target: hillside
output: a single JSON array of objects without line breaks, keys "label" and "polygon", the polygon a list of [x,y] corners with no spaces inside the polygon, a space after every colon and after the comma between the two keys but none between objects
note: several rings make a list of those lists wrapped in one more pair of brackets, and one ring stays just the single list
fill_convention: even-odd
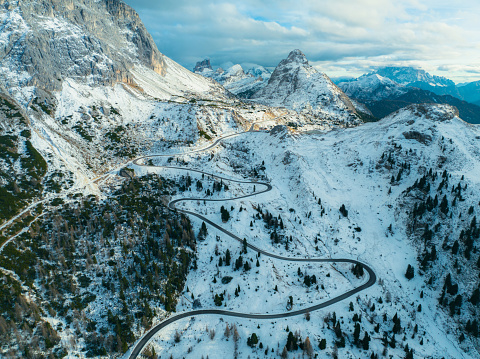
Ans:
[{"label": "hillside", "polygon": [[477,109],[458,99],[406,86],[413,79],[448,88],[449,81],[420,72],[371,74],[345,84],[344,92],[325,74],[312,67],[301,50],[293,50],[271,73],[260,67],[245,70],[237,64],[224,71],[213,71],[208,61],[200,62],[194,74],[160,52],[136,12],[120,0],[30,0],[1,3],[0,95],[0,356],[11,358],[184,358],[321,357],[344,358],[479,358],[479,225],[476,217],[480,201],[480,130],[473,124]]},{"label": "hillside", "polygon": [[[258,247],[288,257],[356,258],[371,266],[377,275],[378,284],[355,297],[307,315],[272,321],[209,316],[175,322],[152,342],[155,353],[187,357],[189,352],[208,353],[212,357],[226,357],[235,352],[241,357],[256,355],[279,357],[285,345],[287,353],[294,355],[302,353],[290,341],[289,336],[304,348],[307,336],[315,354],[353,357],[390,355],[402,359],[406,354],[418,357],[474,358],[478,356],[478,336],[475,292],[478,282],[476,227],[470,227],[479,203],[477,178],[480,158],[476,146],[478,129],[460,120],[449,106],[410,106],[380,121],[345,130],[319,133],[292,134],[285,128],[267,133],[247,134],[225,141],[225,145],[210,154],[182,156],[180,162],[186,170],[196,168],[230,178],[268,178],[273,190],[265,194],[224,203],[230,217],[222,222],[219,202],[183,203],[182,208],[199,213]],[[199,269],[189,274],[184,291],[185,298],[197,299],[202,308],[215,308],[216,303],[230,311],[263,313],[282,313],[290,295],[294,298],[294,309],[306,308],[360,284],[365,276],[354,277],[349,266],[285,263],[248,250],[244,254],[242,246],[209,225],[206,240],[198,247]],[[233,198],[252,191],[250,186],[238,186],[223,179],[228,188],[214,193],[212,198]],[[192,303],[183,298],[178,307],[180,311],[192,311]],[[251,269],[236,269],[239,257],[251,263]],[[164,171],[153,168],[134,167],[138,173]],[[254,334],[260,340],[251,348],[245,343]],[[442,207],[452,218],[446,222],[441,216]],[[152,164],[163,165],[165,161],[158,158]],[[448,211],[440,203],[445,195]],[[194,226],[200,231],[201,221],[194,221]],[[231,263],[225,265],[227,249]],[[413,268],[412,276],[406,273],[409,265]],[[183,172],[172,170],[175,176],[181,176]],[[230,338],[236,330],[239,339]],[[472,232],[472,242],[465,241]],[[309,283],[314,275],[317,284]]]}]

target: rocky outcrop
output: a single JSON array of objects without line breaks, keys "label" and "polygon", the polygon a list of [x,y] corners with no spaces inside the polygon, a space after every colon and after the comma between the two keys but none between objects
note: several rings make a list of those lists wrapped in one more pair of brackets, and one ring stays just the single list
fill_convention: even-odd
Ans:
[{"label": "rocky outcrop", "polygon": [[193,72],[197,73],[201,73],[205,70],[213,70],[211,66],[210,59],[205,59],[202,61],[197,62],[195,68],[194,66]]},{"label": "rocky outcrop", "polygon": [[412,139],[417,141],[421,143],[426,145],[430,144],[432,140],[432,136],[416,131],[406,131],[408,132],[404,132],[403,135],[405,138],[406,139]]},{"label": "rocky outcrop", "polygon": [[[133,84],[133,78],[129,71],[137,64],[144,65],[162,75],[166,73],[166,65],[163,57],[135,11],[120,0],[44,0],[8,1],[0,0],[0,24],[3,32],[2,37],[6,39],[4,46],[0,47],[1,69],[0,75],[7,87],[24,86],[35,86],[48,91],[59,90],[65,78],[81,79],[91,84],[109,85],[119,82]],[[14,79],[10,73],[23,71],[24,77]]]}]

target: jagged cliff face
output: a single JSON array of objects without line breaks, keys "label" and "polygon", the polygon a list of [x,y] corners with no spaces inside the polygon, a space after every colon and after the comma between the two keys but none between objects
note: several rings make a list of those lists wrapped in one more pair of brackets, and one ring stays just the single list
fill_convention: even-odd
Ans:
[{"label": "jagged cliff face", "polygon": [[[167,71],[164,58],[157,48],[151,36],[146,30],[137,13],[131,8],[120,0],[70,0],[10,1],[0,0],[0,22],[2,46],[0,48],[0,78],[5,83],[7,88],[33,86],[49,91],[59,90],[64,79],[68,77],[94,84],[108,85],[118,82],[134,83],[129,71],[137,64],[143,65],[162,75]],[[23,76],[13,76],[20,71]]]}]

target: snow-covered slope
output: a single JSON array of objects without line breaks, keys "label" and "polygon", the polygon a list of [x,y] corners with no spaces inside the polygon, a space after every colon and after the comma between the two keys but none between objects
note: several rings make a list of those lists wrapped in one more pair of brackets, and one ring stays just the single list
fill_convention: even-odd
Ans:
[{"label": "snow-covered slope", "polygon": [[[156,353],[186,358],[191,352],[212,358],[229,357],[234,350],[239,357],[258,356],[272,358],[280,356],[290,332],[302,343],[308,337],[319,357],[330,355],[342,358],[360,358],[385,355],[395,358],[406,358],[406,353],[416,358],[475,358],[479,357],[478,340],[465,329],[478,315],[477,305],[469,300],[478,284],[478,243],[474,244],[470,259],[452,253],[452,244],[470,224],[478,209],[479,195],[480,153],[477,145],[479,129],[462,121],[451,106],[416,105],[402,110],[380,121],[349,129],[293,135],[285,128],[268,133],[254,133],[231,139],[212,155],[184,156],[189,166],[235,178],[251,176],[254,168],[258,175],[268,177],[273,188],[269,194],[228,203],[230,221],[222,223],[217,205],[193,203],[186,208],[201,213],[241,237],[263,249],[286,256],[303,257],[355,258],[371,265],[378,277],[378,284],[357,296],[305,317],[261,321],[232,319],[218,316],[204,316],[170,325],[152,343]],[[280,311],[290,295],[294,296],[295,308],[319,303],[340,288],[347,289],[359,280],[349,276],[338,266],[292,266],[250,253],[242,254],[242,248],[210,227],[207,239],[199,248],[199,269],[191,272],[187,280],[185,292],[177,311],[191,310],[191,299],[196,298],[203,308],[216,308],[213,296],[222,292],[222,308],[251,313],[268,313]],[[428,219],[428,226],[418,218],[415,225],[412,213],[420,202],[436,196],[447,195],[451,219],[442,218],[437,207],[427,210],[435,216]],[[217,264],[229,249],[233,263],[240,254],[246,260],[260,263],[248,271]],[[280,238],[277,244],[272,238],[265,213],[282,219],[282,228],[274,231]],[[451,186],[460,181],[464,200],[452,204]],[[249,192],[249,188],[239,189],[229,184],[233,190],[214,194],[220,198]],[[319,277],[319,287],[304,285],[304,275]],[[247,339],[255,332],[263,346],[247,347]],[[459,311],[457,303],[449,310],[450,299],[455,304],[454,288],[464,297]],[[428,188],[415,189],[422,177],[431,182],[434,173],[436,178]],[[432,246],[436,246],[436,258],[429,257],[427,265],[423,264],[425,252],[430,253]],[[408,264],[414,267],[414,278],[405,278]],[[234,324],[239,336],[232,342],[229,332]],[[423,238],[425,228],[435,230],[430,239]],[[452,278],[446,294],[444,283],[448,272]],[[292,349],[287,355],[301,355],[301,350]],[[442,173],[449,185],[441,189]],[[222,283],[221,278],[233,277],[228,285]],[[318,348],[322,339],[326,339],[326,349]],[[365,347],[363,338],[366,331],[370,339]],[[343,204],[347,209],[346,215],[339,210]],[[459,253],[466,249],[462,241]],[[179,176],[182,172],[174,171],[172,176]]]},{"label": "snow-covered slope", "polygon": [[388,78],[375,74],[366,74],[354,80],[339,83],[338,85],[347,96],[361,100],[381,100],[393,96],[397,96],[407,92],[407,89],[403,86]]},{"label": "snow-covered slope", "polygon": [[160,143],[193,142],[200,139],[200,133],[206,138],[211,138],[218,132],[237,130],[239,118],[231,109],[236,103],[231,94],[213,80],[194,74],[160,53],[135,11],[120,0],[99,1],[89,0],[59,1],[55,0],[11,2],[0,6],[0,21],[2,46],[0,50],[0,90],[23,110],[33,137],[32,144],[45,156],[49,155],[49,171],[67,170],[75,174],[77,184],[82,185],[101,172]]},{"label": "snow-covered slope", "polygon": [[269,106],[284,107],[298,111],[312,114],[319,117],[347,123],[358,123],[354,107],[348,98],[325,74],[318,71],[310,65],[304,54],[299,50],[295,50],[291,52],[287,58],[281,61],[272,74],[267,85],[251,97],[252,100]]},{"label": "snow-covered slope", "polygon": [[[480,189],[479,129],[462,121],[452,106],[417,105],[402,109],[377,123],[360,124],[353,103],[327,76],[311,67],[303,54],[297,49],[278,65],[265,86],[269,72],[259,66],[246,72],[238,65],[213,74],[207,63],[200,66],[207,77],[192,73],[160,53],[133,10],[119,0],[41,0],[0,4],[0,165],[1,243],[9,243],[0,254],[1,315],[0,320],[0,354],[27,357],[34,346],[34,355],[119,356],[149,327],[163,319],[178,301],[177,311],[186,311],[199,304],[205,308],[222,307],[242,312],[280,313],[291,296],[295,308],[305,308],[343,293],[365,282],[366,277],[345,265],[299,265],[255,255],[212,228],[196,242],[188,219],[166,208],[171,197],[192,196],[224,200],[256,191],[256,184],[239,184],[191,172],[191,168],[238,179],[266,180],[273,187],[269,193],[225,203],[196,200],[183,205],[263,249],[288,257],[354,258],[371,265],[379,280],[376,286],[309,316],[259,322],[248,320],[228,321],[214,316],[176,323],[152,341],[160,356],[226,358],[237,350],[237,357],[279,357],[289,337],[303,343],[307,336],[319,357],[370,357],[374,354],[402,358],[414,351],[416,357],[478,358],[479,229],[476,221]],[[381,96],[398,89],[392,81],[375,74],[351,83],[351,92]],[[131,159],[148,154],[168,155],[150,163],[180,167],[185,170],[136,166]],[[239,132],[212,150],[201,152],[214,138]],[[231,95],[255,90],[254,102],[244,103]],[[181,247],[181,242],[187,243],[192,265],[171,246]],[[261,345],[246,345],[253,332],[258,333]],[[222,204],[231,217],[224,222],[219,214]],[[409,264],[414,268],[413,278],[404,277]],[[239,257],[251,265],[234,267]],[[158,171],[161,177],[135,177]],[[361,83],[378,90],[362,92]],[[182,264],[182,274],[168,271]],[[315,286],[307,279],[313,274],[318,280]],[[293,356],[302,355],[298,349],[290,348]],[[192,223],[197,234],[202,223]],[[228,249],[232,263],[225,265]],[[124,168],[129,162],[135,173]],[[238,333],[233,341],[228,332]]]}]

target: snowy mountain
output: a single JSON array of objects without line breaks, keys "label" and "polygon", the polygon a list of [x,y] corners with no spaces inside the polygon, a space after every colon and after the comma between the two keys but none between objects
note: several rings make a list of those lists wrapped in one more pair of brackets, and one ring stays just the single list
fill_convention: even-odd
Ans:
[{"label": "snowy mountain", "polygon": [[[437,93],[446,93],[442,90],[431,91],[421,88],[428,88],[433,89],[432,85],[441,88],[451,88],[452,82],[442,77],[433,76],[420,70],[415,70],[411,68],[385,68],[373,73],[364,75],[354,80],[341,82],[338,85],[348,96],[364,104],[375,118],[382,118],[399,109],[407,106],[411,104],[432,103],[440,103],[452,105],[457,107],[460,113],[460,117],[466,121],[472,123],[480,123],[480,107],[472,103],[464,101],[458,91],[456,92],[457,96],[446,95]],[[465,94],[470,93],[471,95],[470,99],[475,99],[475,85],[473,84],[463,90]],[[378,73],[381,73],[390,77],[383,77]],[[428,86],[425,85],[427,80],[430,81]]]},{"label": "snowy mountain", "polygon": [[213,70],[210,63],[210,59],[205,59],[202,61],[197,62],[197,63],[193,70],[194,73],[200,73],[204,71],[204,70],[207,72],[211,70]]},{"label": "snowy mountain", "polygon": [[[193,141],[203,134],[210,137],[218,130],[225,127],[238,128],[232,110],[205,106],[196,106],[197,99],[212,104],[220,102],[224,104],[234,103],[231,94],[218,84],[199,75],[195,75],[160,53],[135,11],[121,1],[45,1],[13,2],[1,7],[0,16],[4,43],[0,71],[0,77],[5,95],[11,98],[13,105],[20,107],[31,128],[33,145],[44,155],[50,152],[52,169],[62,167],[75,174],[77,183],[85,183],[91,175],[101,173],[108,167],[147,148],[171,141]],[[125,141],[125,146],[119,151],[114,141]],[[142,138],[149,139],[147,144]]]},{"label": "snowy mountain", "polygon": [[400,95],[408,92],[408,89],[404,86],[386,77],[374,73],[364,75],[354,80],[341,82],[337,84],[344,92],[348,96],[360,100],[380,100],[391,97]]},{"label": "snowy mountain", "polygon": [[[165,196],[177,190],[173,183],[156,178],[133,179],[124,168],[133,158],[152,151],[167,153],[174,147],[202,144],[221,133],[230,133],[248,128],[256,116],[220,85],[213,81],[192,73],[160,53],[135,11],[121,1],[111,0],[94,1],[87,0],[61,1],[38,1],[4,2],[0,5],[1,50],[0,82],[0,270],[0,356],[28,357],[77,355],[81,357],[118,356],[129,348],[144,328],[150,325],[155,311],[145,309],[152,307],[159,313],[175,304],[193,256],[193,234],[189,220],[170,212],[165,203]],[[129,276],[127,289],[121,281],[135,261],[142,260],[142,276],[161,265],[166,271],[155,275],[157,280],[167,286],[148,291],[148,283]],[[147,241],[157,240],[165,235],[170,236],[168,262],[162,263],[157,247],[141,247]],[[146,191],[140,201],[137,196],[124,197],[124,183]],[[156,215],[135,224],[147,211],[155,211]],[[59,230],[58,224],[70,229],[67,244],[64,230]],[[92,223],[100,218],[101,226],[108,224],[104,231]],[[129,242],[123,253],[118,251],[128,236]],[[130,312],[121,311],[127,296]],[[178,242],[175,234],[183,232],[185,240]],[[140,292],[145,292],[141,301],[132,300]],[[61,244],[55,250],[51,241]]]},{"label": "snowy mountain", "polygon": [[49,92],[61,90],[65,80],[70,79],[90,86],[124,84],[149,92],[148,77],[154,77],[158,88],[151,95],[163,99],[191,94],[206,94],[214,92],[216,97],[225,91],[220,87],[192,74],[160,53],[135,11],[121,1],[97,1],[89,0],[69,2],[49,0],[37,1],[13,2],[0,9],[0,21],[2,25],[2,42],[6,45],[1,48],[0,78],[9,92],[15,92],[24,103],[28,103],[32,98],[31,92],[37,89]]},{"label": "snowy mountain", "polygon": [[194,69],[194,72],[208,78],[212,78],[223,86],[232,93],[241,98],[249,98],[254,93],[258,91],[266,85],[271,74],[268,70],[261,66],[255,66],[250,68],[245,72],[241,65],[237,64],[230,67],[226,70],[219,68],[214,71],[210,64],[210,60],[206,59],[197,63]]},{"label": "snowy mountain", "polygon": [[389,78],[394,81],[398,83],[403,85],[407,85],[418,82],[422,82],[430,84],[432,86],[439,86],[443,87],[454,86],[454,82],[444,77],[429,74],[425,70],[412,68],[413,67],[384,67],[372,72],[381,76]]},{"label": "snowy mountain", "polygon": [[461,99],[461,97],[455,84],[453,81],[441,76],[432,75],[421,69],[417,69],[410,67],[385,67],[377,70],[372,73],[388,78],[402,85],[412,87],[421,88],[419,89],[427,90],[439,95],[450,95]]},{"label": "snowy mountain", "polygon": [[310,113],[316,116],[335,120],[346,123],[357,123],[356,109],[349,99],[325,74],[318,71],[310,65],[304,54],[299,50],[294,50],[289,54],[287,58],[281,61],[272,74],[266,86],[251,97],[253,101],[270,106],[280,107],[284,107],[300,112]]},{"label": "snowy mountain", "polygon": [[[133,83],[133,78],[129,71],[136,65],[142,65],[164,75],[167,68],[163,56],[159,51],[137,15],[130,7],[119,1],[93,1],[89,0],[70,2],[43,0],[34,1],[11,2],[1,8],[2,42],[6,45],[1,48],[1,75],[3,80],[9,87],[30,85],[40,87],[46,90],[57,90],[61,88],[62,82],[67,77],[75,79],[87,78],[90,83],[110,85],[119,82]],[[18,73],[20,70],[24,74],[23,78],[11,78],[11,72]]]}]

